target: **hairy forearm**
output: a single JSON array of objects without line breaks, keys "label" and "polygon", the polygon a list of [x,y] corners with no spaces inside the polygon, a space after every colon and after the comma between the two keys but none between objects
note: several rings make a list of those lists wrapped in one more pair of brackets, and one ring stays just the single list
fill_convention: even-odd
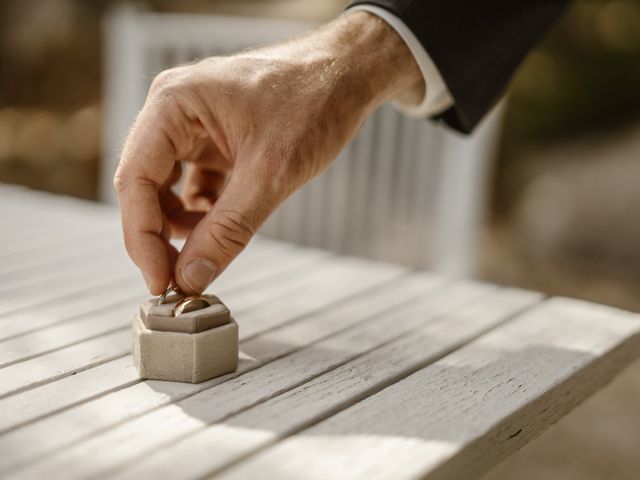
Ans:
[{"label": "hairy forearm", "polygon": [[276,46],[270,46],[247,53],[252,56],[264,54],[267,59],[277,57],[289,60],[298,59],[308,71],[316,71],[317,75],[303,75],[309,83],[309,90],[328,83],[335,83],[335,92],[340,92],[341,101],[349,108],[361,113],[364,118],[382,104],[400,95],[407,96],[418,101],[424,96],[425,86],[420,70],[407,46],[393,28],[380,18],[365,11],[349,12],[326,24],[300,37],[296,37]]},{"label": "hairy forearm", "polygon": [[407,46],[393,28],[380,18],[367,12],[357,11],[342,16],[335,21],[336,40],[351,68],[356,70],[362,84],[367,85],[371,93],[370,107],[374,108],[400,95],[415,95],[419,98],[423,97],[425,85],[420,70]]}]

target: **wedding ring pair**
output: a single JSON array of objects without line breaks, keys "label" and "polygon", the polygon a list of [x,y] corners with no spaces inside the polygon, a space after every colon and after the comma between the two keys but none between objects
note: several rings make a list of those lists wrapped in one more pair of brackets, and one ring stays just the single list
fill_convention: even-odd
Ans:
[{"label": "wedding ring pair", "polygon": [[160,305],[166,303],[167,295],[173,292],[180,296],[185,297],[178,301],[172,310],[172,315],[176,317],[182,314],[205,308],[211,306],[211,302],[205,297],[201,295],[185,296],[177,286],[173,286],[168,288],[160,297],[157,304]]}]

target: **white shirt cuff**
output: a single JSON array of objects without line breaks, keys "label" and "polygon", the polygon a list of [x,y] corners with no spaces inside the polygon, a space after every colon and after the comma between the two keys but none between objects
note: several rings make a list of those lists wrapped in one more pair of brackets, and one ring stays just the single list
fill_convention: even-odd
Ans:
[{"label": "white shirt cuff", "polygon": [[380,7],[372,5],[358,5],[348,9],[348,11],[364,10],[379,17],[391,26],[403,40],[409,49],[422,73],[425,84],[425,96],[419,104],[408,104],[397,100],[393,102],[394,107],[410,117],[425,117],[437,115],[451,107],[455,103],[437,67],[420,42],[402,20],[388,11]]}]

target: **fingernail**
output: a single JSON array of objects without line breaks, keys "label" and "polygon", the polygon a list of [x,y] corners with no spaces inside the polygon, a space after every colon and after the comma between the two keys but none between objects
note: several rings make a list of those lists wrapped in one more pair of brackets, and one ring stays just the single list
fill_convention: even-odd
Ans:
[{"label": "fingernail", "polygon": [[181,275],[183,280],[187,285],[191,289],[198,292],[203,292],[213,280],[215,276],[216,268],[211,261],[204,259],[197,259],[189,262],[181,269]]}]

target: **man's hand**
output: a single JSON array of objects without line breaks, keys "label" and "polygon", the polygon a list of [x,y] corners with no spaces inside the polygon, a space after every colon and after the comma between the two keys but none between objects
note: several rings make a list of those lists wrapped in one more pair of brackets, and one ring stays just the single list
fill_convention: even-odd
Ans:
[{"label": "man's hand", "polygon": [[[280,44],[227,57],[216,57],[162,72],[153,82],[146,101],[126,141],[114,182],[120,203],[125,243],[129,254],[142,273],[152,294],[161,294],[173,280],[186,293],[202,292],[244,248],[261,225],[281,202],[297,189],[328,166],[357,131],[363,121],[377,106],[400,93],[412,89],[421,94],[424,87],[418,68],[407,48],[394,31],[378,18],[365,12],[355,12],[346,15],[302,37]],[[175,235],[189,236],[180,254],[168,241]],[[171,190],[180,177],[182,166],[187,167],[181,198]]]}]

